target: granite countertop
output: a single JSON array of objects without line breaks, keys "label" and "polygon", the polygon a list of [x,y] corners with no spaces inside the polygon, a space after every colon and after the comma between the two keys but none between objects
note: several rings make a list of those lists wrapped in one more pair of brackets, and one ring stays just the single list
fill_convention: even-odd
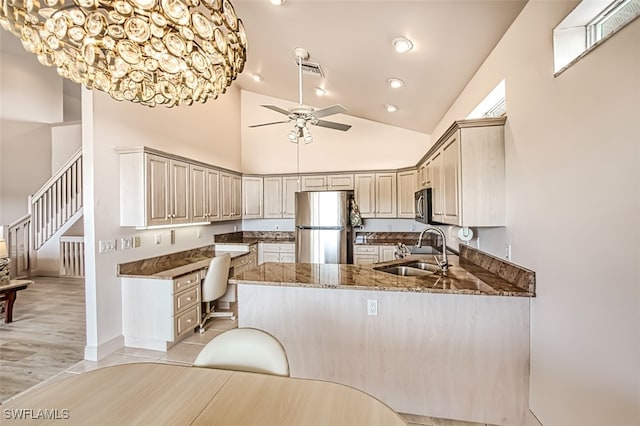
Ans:
[{"label": "granite countertop", "polygon": [[213,246],[202,247],[202,248],[184,251],[126,263],[118,265],[118,271],[117,276],[121,277],[138,278],[165,279],[170,280],[197,270],[208,267],[213,257],[222,255],[229,253],[232,259],[246,255],[250,252],[246,251],[235,251],[215,250]]},{"label": "granite countertop", "polygon": [[231,245],[243,244],[247,245],[257,243],[295,243],[295,236],[294,232],[284,231],[239,231],[237,232],[215,235],[215,244],[221,245],[226,244],[233,244]]},{"label": "granite countertop", "polygon": [[297,263],[264,263],[229,280],[232,284],[258,284],[276,286],[307,287],[410,292],[508,296],[535,297],[535,289],[523,288],[456,255],[450,255],[448,259],[450,264],[448,272],[438,272],[424,276],[399,276],[374,269],[374,267],[396,265],[418,260],[435,264],[432,255],[412,255],[403,259],[386,262],[373,265],[321,264]]}]

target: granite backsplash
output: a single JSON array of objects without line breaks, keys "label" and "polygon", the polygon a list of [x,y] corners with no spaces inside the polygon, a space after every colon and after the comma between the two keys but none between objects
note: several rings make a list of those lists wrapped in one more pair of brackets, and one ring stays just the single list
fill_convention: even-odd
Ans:
[{"label": "granite backsplash", "polygon": [[[461,244],[459,247],[460,265],[465,267],[466,261],[498,276],[508,282],[518,287],[535,295],[535,272],[523,267],[483,252],[472,247]],[[473,273],[482,278],[478,272]]]}]

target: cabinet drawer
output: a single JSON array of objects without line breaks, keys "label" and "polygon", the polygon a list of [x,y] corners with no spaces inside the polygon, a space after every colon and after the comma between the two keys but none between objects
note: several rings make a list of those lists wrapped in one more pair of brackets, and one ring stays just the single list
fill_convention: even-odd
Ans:
[{"label": "cabinet drawer", "polygon": [[195,307],[175,317],[174,318],[174,340],[178,340],[184,335],[192,332],[195,327],[199,324],[200,314],[200,304],[197,304]]},{"label": "cabinet drawer", "polygon": [[250,261],[250,254],[247,254],[233,259],[232,265],[235,269],[236,268],[243,266],[249,263]]},{"label": "cabinet drawer", "polygon": [[200,270],[192,273],[179,277],[173,280],[174,293],[177,293],[188,288],[196,285],[196,284],[200,285]]},{"label": "cabinet drawer", "polygon": [[188,307],[194,304],[201,301],[200,290],[201,292],[200,286],[195,286],[175,295],[174,296],[174,313],[178,313]]},{"label": "cabinet drawer", "polygon": [[378,254],[378,246],[372,245],[355,245],[354,248],[354,253],[357,254]]},{"label": "cabinet drawer", "polygon": [[295,253],[295,244],[289,243],[264,243],[263,248],[264,252],[274,252]]}]

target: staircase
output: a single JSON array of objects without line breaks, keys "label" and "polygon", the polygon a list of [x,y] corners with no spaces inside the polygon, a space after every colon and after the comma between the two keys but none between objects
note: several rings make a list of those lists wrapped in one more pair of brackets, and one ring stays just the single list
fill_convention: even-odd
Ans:
[{"label": "staircase", "polygon": [[33,260],[37,257],[38,251],[50,240],[57,238],[59,242],[59,268],[61,276],[84,277],[84,237],[69,237],[61,236],[69,225],[81,217],[83,204],[82,193],[82,150],[80,149],[33,195],[29,197],[28,214],[17,221],[9,225],[8,236],[9,253],[12,260],[12,277],[18,277],[29,276],[33,270],[34,264]]}]

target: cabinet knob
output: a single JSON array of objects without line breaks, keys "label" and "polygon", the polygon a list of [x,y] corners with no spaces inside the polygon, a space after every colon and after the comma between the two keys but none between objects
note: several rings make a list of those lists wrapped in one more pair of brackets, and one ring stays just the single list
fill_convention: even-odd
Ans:
[{"label": "cabinet knob", "polygon": [[190,278],[189,280],[186,281],[186,284],[190,284],[191,282]]},{"label": "cabinet knob", "polygon": [[193,299],[190,297],[189,297],[185,300],[188,302],[189,302]]},{"label": "cabinet knob", "polygon": [[189,323],[189,325],[192,321],[191,317],[190,319],[187,319],[187,323]]}]

